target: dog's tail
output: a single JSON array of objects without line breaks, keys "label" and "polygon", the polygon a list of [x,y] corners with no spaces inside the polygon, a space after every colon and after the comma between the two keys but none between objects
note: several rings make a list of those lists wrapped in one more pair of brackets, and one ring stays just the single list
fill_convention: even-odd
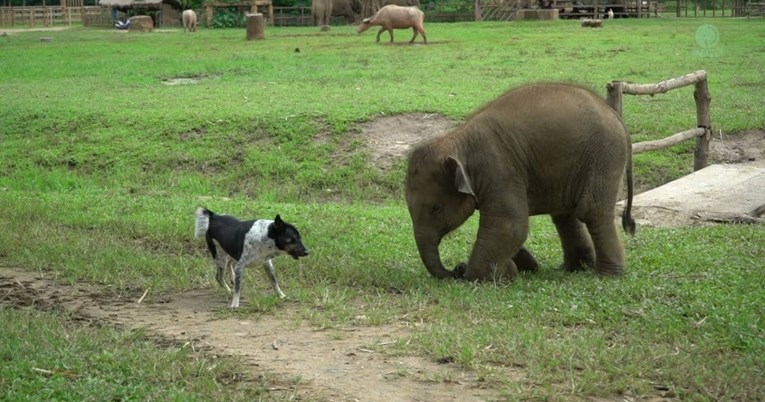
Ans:
[{"label": "dog's tail", "polygon": [[210,220],[210,216],[213,215],[213,212],[205,208],[201,207],[196,210],[196,214],[195,237],[200,238],[205,237],[207,231],[209,227]]}]

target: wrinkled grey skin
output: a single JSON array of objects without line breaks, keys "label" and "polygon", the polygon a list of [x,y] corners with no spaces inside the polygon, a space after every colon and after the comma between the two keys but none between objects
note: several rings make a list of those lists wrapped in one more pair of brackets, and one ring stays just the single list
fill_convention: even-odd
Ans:
[{"label": "wrinkled grey skin", "polygon": [[329,25],[333,9],[333,0],[312,0],[311,5],[312,15],[317,26],[328,27]]},{"label": "wrinkled grey skin", "polygon": [[[523,245],[527,237],[529,215],[550,214],[555,225],[563,247],[563,270],[574,271],[593,265],[598,274],[619,274],[625,269],[625,253],[614,223],[615,207],[625,169],[628,183],[628,201],[622,217],[622,225],[627,232],[634,233],[634,222],[630,216],[632,199],[631,146],[629,135],[620,118],[601,98],[587,90],[575,86],[559,84],[526,85],[508,92],[479,110],[463,124],[442,137],[436,138],[416,147],[410,157],[406,181],[406,199],[420,256],[429,273],[435,277],[501,281],[514,279],[520,270],[535,270],[538,264]],[[464,223],[477,208],[480,212],[479,230],[469,260],[448,271],[440,260],[439,245],[444,236]]]},{"label": "wrinkled grey skin", "polygon": [[320,26],[329,26],[331,17],[344,17],[347,23],[354,23],[359,15],[361,8],[361,4],[360,0],[312,0],[312,13],[315,23]]},{"label": "wrinkled grey skin", "polygon": [[345,21],[350,24],[354,23],[360,15],[361,9],[361,4],[360,0],[333,0],[333,3],[331,11],[331,16],[336,17],[344,17]]}]

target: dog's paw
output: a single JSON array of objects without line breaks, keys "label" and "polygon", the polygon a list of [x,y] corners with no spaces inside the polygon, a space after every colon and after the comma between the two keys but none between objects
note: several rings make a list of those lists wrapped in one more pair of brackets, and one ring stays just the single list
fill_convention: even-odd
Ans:
[{"label": "dog's paw", "polygon": [[233,298],[231,303],[229,307],[231,309],[237,309],[239,306],[239,294],[235,294],[234,298]]}]

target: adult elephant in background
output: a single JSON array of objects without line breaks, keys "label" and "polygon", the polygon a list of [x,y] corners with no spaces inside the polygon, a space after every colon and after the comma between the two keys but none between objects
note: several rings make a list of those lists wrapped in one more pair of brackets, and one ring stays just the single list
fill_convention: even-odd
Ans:
[{"label": "adult elephant in background", "polygon": [[351,24],[355,22],[361,11],[361,0],[312,0],[312,14],[316,23],[322,27],[322,30],[329,30],[330,17],[343,17],[347,23]]},{"label": "adult elephant in background", "polygon": [[361,10],[361,0],[333,0],[331,16],[334,17],[343,17],[348,24],[351,24],[355,22],[360,14]]},{"label": "adult elephant in background", "polygon": [[382,6],[388,5],[409,6],[415,6],[419,7],[421,5],[420,4],[419,0],[382,0]]},{"label": "adult elephant in background", "polygon": [[[634,233],[635,225],[631,215],[633,193],[630,137],[619,116],[600,97],[585,89],[565,84],[527,85],[507,92],[475,113],[463,124],[442,137],[435,138],[417,146],[410,155],[406,180],[406,200],[419,253],[426,268],[434,277],[500,281],[514,279],[520,270],[536,270],[537,262],[523,246],[527,237],[530,215],[551,214],[562,244],[564,269],[572,272],[593,264],[598,274],[619,274],[625,269],[625,255],[615,224],[615,205],[626,169],[628,197],[621,224],[628,233]],[[477,208],[480,212],[479,230],[468,263],[461,263],[453,270],[447,270],[440,259],[439,246],[442,238],[465,222]]]},{"label": "adult elephant in background", "polygon": [[420,4],[419,0],[361,0],[361,11],[362,17],[366,18],[374,16],[381,8],[387,5],[396,5],[404,7],[409,6],[419,6]]},{"label": "adult elephant in background", "polygon": [[330,29],[329,25],[332,14],[333,8],[333,0],[312,0],[311,7],[313,17],[316,24],[320,26],[322,31],[327,31]]}]

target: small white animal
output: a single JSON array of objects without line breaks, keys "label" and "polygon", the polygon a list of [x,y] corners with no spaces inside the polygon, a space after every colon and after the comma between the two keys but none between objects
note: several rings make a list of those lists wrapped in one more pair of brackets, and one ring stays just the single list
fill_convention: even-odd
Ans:
[{"label": "small white animal", "polygon": [[188,31],[191,32],[195,32],[197,27],[197,15],[193,10],[189,9],[182,12],[182,20],[184,28],[184,32]]},{"label": "small white animal", "polygon": [[424,14],[420,9],[414,6],[407,7],[403,7],[395,5],[386,5],[377,11],[373,17],[363,19],[361,24],[357,28],[357,32],[361,33],[367,30],[372,26],[382,26],[376,37],[376,42],[380,42],[380,35],[387,30],[390,35],[390,42],[393,43],[393,29],[404,29],[413,28],[414,35],[409,43],[413,43],[418,34],[422,35],[424,43],[427,43],[426,34],[423,26]]},{"label": "small white animal", "polygon": [[613,10],[609,8],[607,13],[608,15],[608,19],[611,20],[614,18],[614,14]]}]

